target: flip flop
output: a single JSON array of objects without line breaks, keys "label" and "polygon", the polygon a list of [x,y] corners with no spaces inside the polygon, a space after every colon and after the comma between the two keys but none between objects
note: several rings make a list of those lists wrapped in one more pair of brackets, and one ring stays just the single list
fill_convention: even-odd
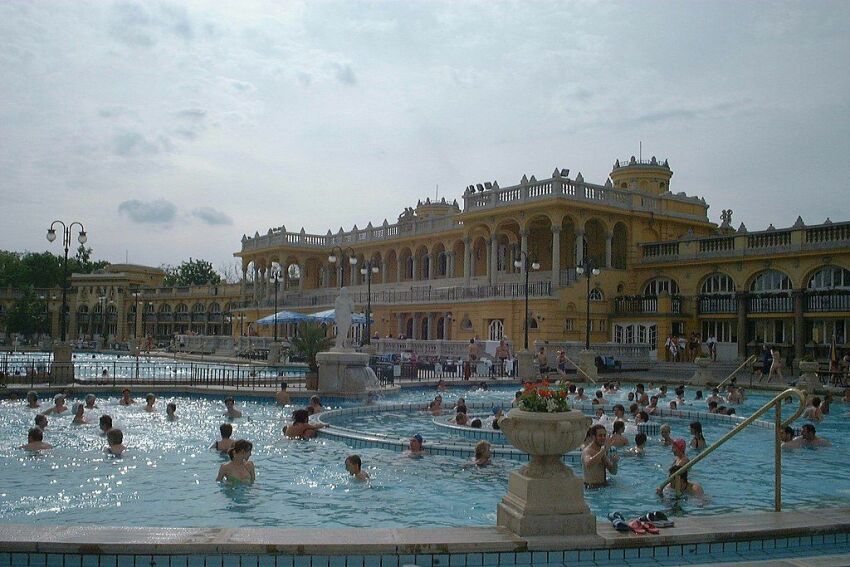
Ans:
[{"label": "flip flop", "polygon": [[649,513],[637,518],[643,523],[649,523],[653,524],[656,528],[663,528],[674,527],[674,523],[672,521],[659,519],[654,519],[654,513]]},{"label": "flip flop", "polygon": [[657,527],[652,524],[653,523],[647,522],[641,522],[641,526],[650,534],[654,535],[658,535],[660,533]]},{"label": "flip flop", "polygon": [[614,519],[612,522],[612,526],[619,532],[629,532],[630,528],[628,524],[623,520],[619,519]]},{"label": "flip flop", "polygon": [[617,520],[624,521],[625,521],[625,519],[621,512],[612,512],[610,513],[609,513],[607,517],[608,517],[609,521],[613,522]]},{"label": "flip flop", "polygon": [[647,533],[642,524],[639,520],[635,519],[628,522],[628,527],[636,534],[642,535]]}]

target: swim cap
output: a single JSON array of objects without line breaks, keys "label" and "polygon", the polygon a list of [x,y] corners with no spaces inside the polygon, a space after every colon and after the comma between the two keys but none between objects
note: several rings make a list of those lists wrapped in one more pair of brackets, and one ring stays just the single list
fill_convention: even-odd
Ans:
[{"label": "swim cap", "polygon": [[680,438],[673,441],[672,446],[676,449],[681,452],[684,452],[686,448],[686,442],[684,439]]},{"label": "swim cap", "polygon": [[417,440],[421,445],[424,441],[424,439],[421,434],[416,434],[411,438]]},{"label": "swim cap", "polygon": [[65,397],[63,394],[59,393],[55,395],[53,399],[55,403],[56,402],[60,400],[60,399],[64,401]]},{"label": "swim cap", "polygon": [[91,394],[87,394],[85,398],[87,400],[95,400],[96,398],[96,396],[95,395],[90,393]]}]

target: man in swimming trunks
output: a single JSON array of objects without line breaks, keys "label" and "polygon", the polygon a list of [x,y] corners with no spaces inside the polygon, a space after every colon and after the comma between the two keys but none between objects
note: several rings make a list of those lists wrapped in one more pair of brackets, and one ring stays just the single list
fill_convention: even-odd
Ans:
[{"label": "man in swimming trunks", "polygon": [[823,414],[820,408],[821,404],[821,397],[816,396],[811,399],[810,404],[805,410],[803,414],[803,418],[813,421],[818,422],[823,419]]},{"label": "man in swimming trunks", "polygon": [[610,447],[605,427],[601,425],[593,425],[588,432],[588,436],[593,440],[582,451],[582,457],[584,484],[586,488],[599,488],[607,485],[606,473],[616,474],[618,466],[619,455],[608,456],[608,451]]},{"label": "man in swimming trunks", "polygon": [[38,427],[33,427],[28,432],[28,439],[26,444],[20,446],[20,449],[31,451],[35,451],[48,450],[53,448],[51,445],[43,441],[43,431]]},{"label": "man in swimming trunks", "polygon": [[612,433],[609,439],[609,445],[613,447],[621,447],[630,445],[628,439],[623,435],[625,427],[625,421],[614,421],[612,428]]}]

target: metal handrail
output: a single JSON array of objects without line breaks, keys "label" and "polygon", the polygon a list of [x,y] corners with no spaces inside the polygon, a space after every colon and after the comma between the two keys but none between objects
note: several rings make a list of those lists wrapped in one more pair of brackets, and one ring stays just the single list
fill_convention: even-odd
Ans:
[{"label": "metal handrail", "polygon": [[750,355],[744,362],[731,373],[722,381],[716,386],[719,388],[723,386],[723,384],[729,380],[743,368],[750,363],[753,359],[757,358],[756,355]]},{"label": "metal handrail", "polygon": [[568,357],[567,357],[565,353],[564,358],[576,368],[577,372],[582,374],[591,381],[595,385],[597,384],[596,380],[592,377],[583,369],[576,363]]},{"label": "metal handrail", "polygon": [[[805,410],[806,399],[805,394],[796,388],[788,388],[760,408],[752,415],[745,419],[734,428],[701,452],[701,453],[672,474],[657,488],[660,492],[677,476],[689,470],[719,447],[768,411],[772,406],[776,406],[775,429],[775,511],[781,511],[781,449],[780,434],[783,428],[787,426],[801,416]],[[781,409],[783,401],[787,396],[796,396],[800,404],[793,416],[782,422],[781,415]]]}]

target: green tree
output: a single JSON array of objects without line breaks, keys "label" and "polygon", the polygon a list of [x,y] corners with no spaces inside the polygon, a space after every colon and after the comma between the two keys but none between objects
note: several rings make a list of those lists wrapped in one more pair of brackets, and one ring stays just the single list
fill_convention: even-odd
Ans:
[{"label": "green tree", "polygon": [[49,332],[49,327],[46,302],[38,296],[32,287],[28,287],[23,290],[21,297],[16,300],[6,317],[6,333],[19,333],[29,338],[38,333]]},{"label": "green tree", "polygon": [[24,270],[20,253],[4,250],[0,250],[0,287],[17,287],[21,286],[24,279]]},{"label": "green tree", "polygon": [[191,257],[188,261],[184,261],[178,267],[168,266],[162,266],[166,274],[163,283],[166,286],[179,286],[202,285],[211,284],[216,285],[221,283],[221,277],[213,267],[211,263],[204,260],[193,260]]},{"label": "green tree", "polygon": [[315,322],[304,322],[299,325],[299,331],[298,336],[291,339],[292,349],[296,355],[300,356],[306,359],[311,374],[318,374],[318,364],[316,358],[317,354],[326,350],[330,347],[331,341],[326,335],[326,328],[320,324]]},{"label": "green tree", "polygon": [[22,258],[25,280],[18,285],[23,286],[31,286],[37,288],[48,288],[62,285],[63,277],[63,270],[62,265],[63,259],[49,252],[43,252],[41,253],[27,253]]},{"label": "green tree", "polygon": [[84,244],[80,244],[73,259],[69,259],[69,273],[92,273],[109,265],[108,261],[101,260],[95,261],[91,261],[92,247],[87,248]]}]

